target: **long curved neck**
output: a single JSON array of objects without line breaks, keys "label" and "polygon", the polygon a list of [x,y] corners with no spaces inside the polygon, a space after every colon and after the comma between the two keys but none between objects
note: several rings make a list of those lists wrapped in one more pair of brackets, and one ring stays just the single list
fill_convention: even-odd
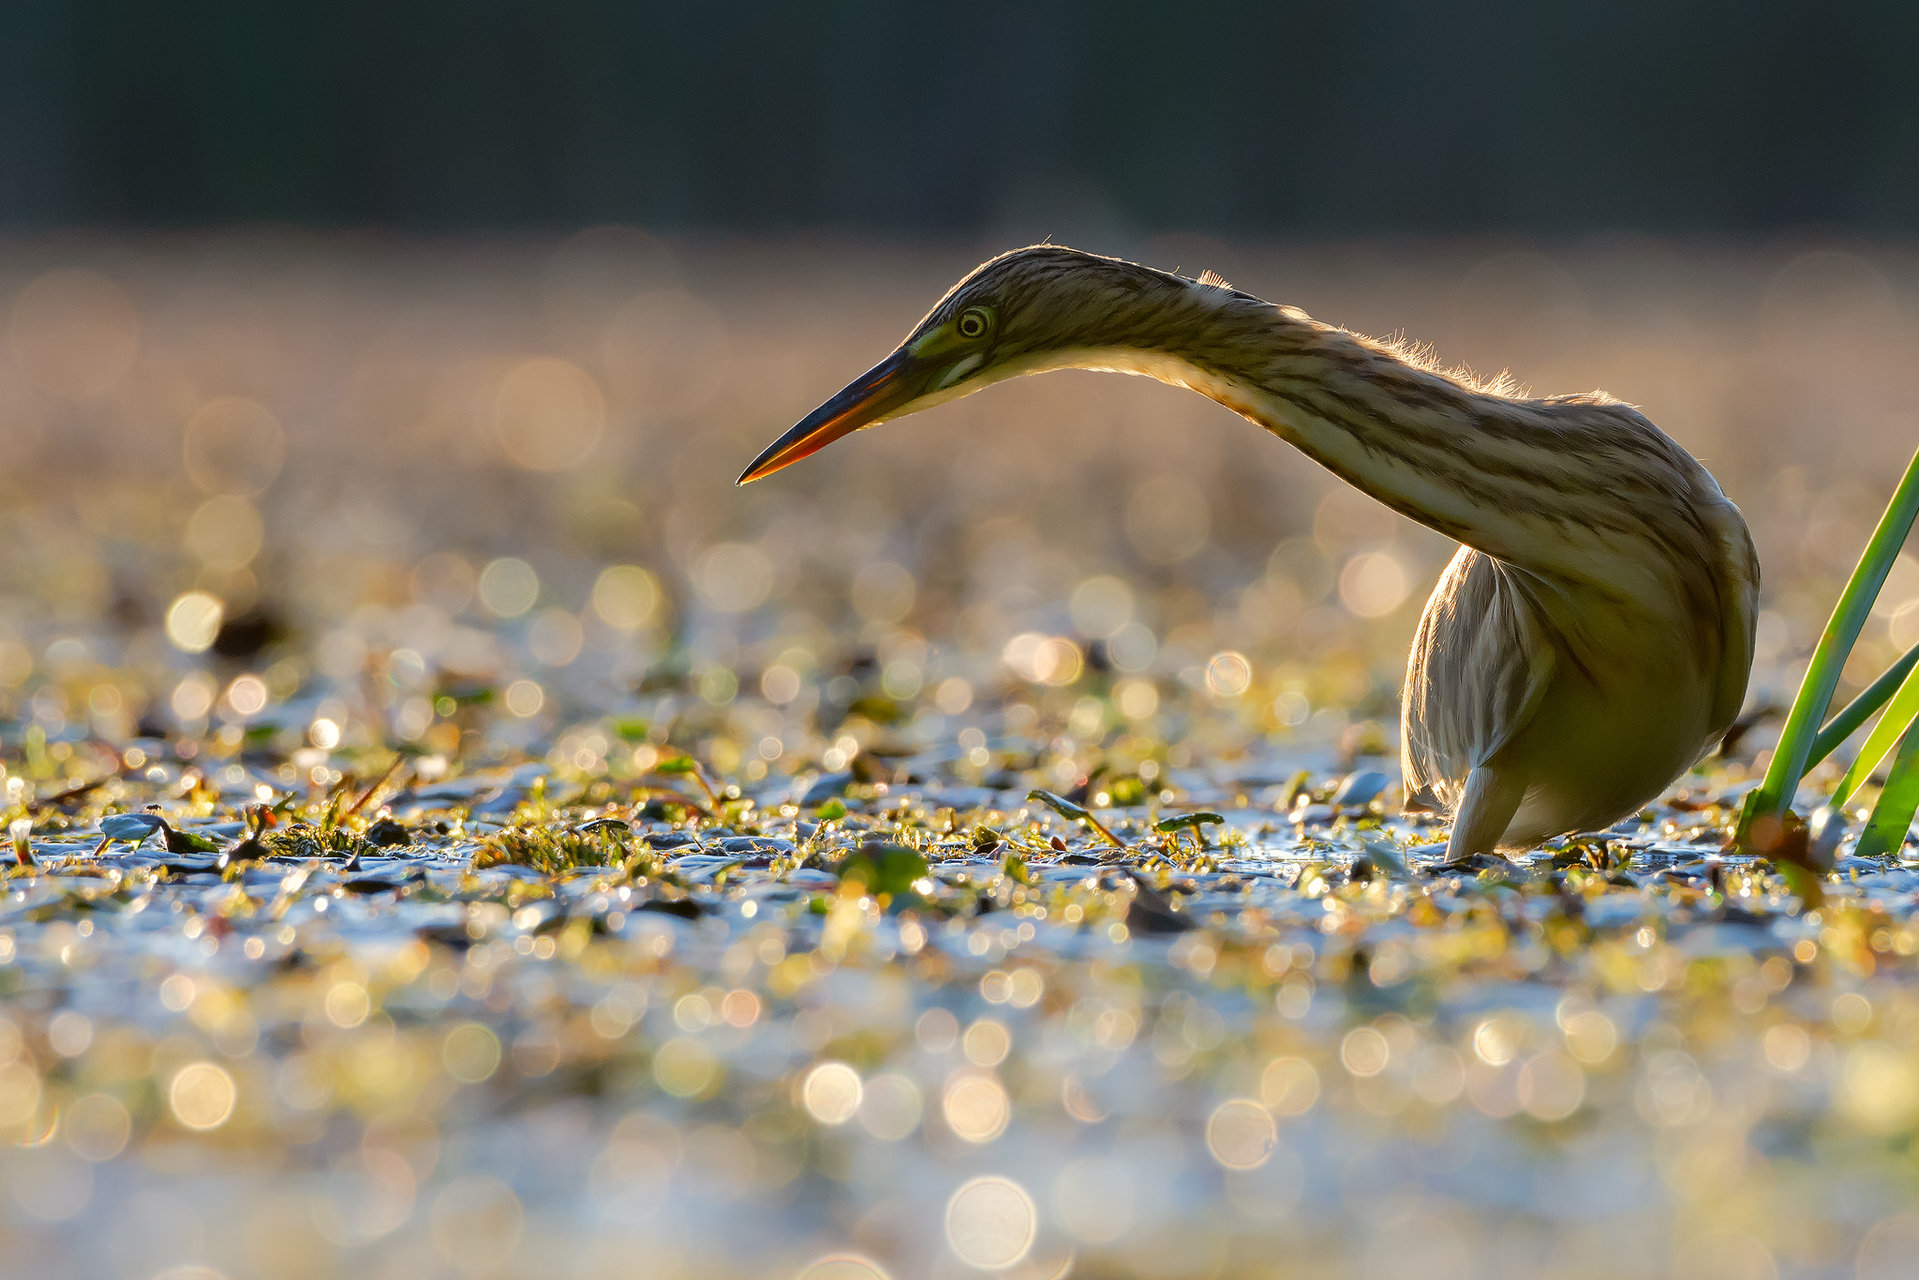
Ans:
[{"label": "long curved neck", "polygon": [[1184,297],[1167,298],[1136,334],[1111,334],[1070,362],[1077,366],[1141,374],[1198,391],[1263,426],[1361,490],[1420,523],[1531,573],[1569,585],[1599,587],[1628,600],[1672,590],[1658,557],[1645,554],[1648,539],[1665,544],[1666,558],[1699,553],[1713,540],[1696,507],[1724,503],[1716,484],[1694,458],[1630,407],[1598,395],[1528,400],[1479,389],[1412,362],[1397,350],[1251,297],[1206,285],[1192,285]]}]

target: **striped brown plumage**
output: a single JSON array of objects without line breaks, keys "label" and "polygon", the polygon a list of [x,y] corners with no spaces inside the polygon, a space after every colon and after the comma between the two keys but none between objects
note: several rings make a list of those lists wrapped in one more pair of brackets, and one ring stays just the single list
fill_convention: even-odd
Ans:
[{"label": "striped brown plumage", "polygon": [[742,479],[766,475],[851,430],[938,404],[1012,376],[1074,366],[1142,374],[1198,391],[1236,410],[1385,505],[1463,544],[1427,604],[1409,662],[1402,702],[1402,759],[1409,797],[1455,814],[1448,859],[1531,846],[1555,834],[1606,826],[1651,800],[1721,736],[1739,712],[1751,661],[1759,567],[1743,520],[1701,464],[1633,408],[1601,394],[1530,398],[1438,369],[1412,349],[1363,337],[1225,286],[1056,246],[1037,246],[993,258],[954,286],[891,357],[768,449]]}]

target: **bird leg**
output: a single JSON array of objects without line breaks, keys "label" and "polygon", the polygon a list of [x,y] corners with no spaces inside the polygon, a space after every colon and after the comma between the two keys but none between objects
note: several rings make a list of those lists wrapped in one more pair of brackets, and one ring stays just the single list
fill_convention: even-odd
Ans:
[{"label": "bird leg", "polygon": [[1482,764],[1470,771],[1456,814],[1445,857],[1445,865],[1457,865],[1479,854],[1492,854],[1511,822],[1525,794],[1525,783]]}]

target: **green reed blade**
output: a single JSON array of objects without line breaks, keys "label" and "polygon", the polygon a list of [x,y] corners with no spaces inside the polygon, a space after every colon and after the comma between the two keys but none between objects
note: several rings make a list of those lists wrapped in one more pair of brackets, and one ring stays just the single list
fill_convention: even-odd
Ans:
[{"label": "green reed blade", "polygon": [[1877,767],[1900,743],[1903,735],[1919,714],[1919,671],[1908,674],[1888,705],[1885,713],[1869,735],[1833,794],[1831,804],[1835,807],[1843,806]]},{"label": "green reed blade", "polygon": [[1805,767],[1808,771],[1822,761],[1890,699],[1915,666],[1919,666],[1919,644],[1915,644],[1843,709],[1832,717],[1814,740]]},{"label": "green reed blade", "polygon": [[1856,848],[1859,857],[1876,857],[1896,853],[1903,847],[1915,814],[1919,812],[1919,721],[1915,721],[1904,733],[1893,767]]},{"label": "green reed blade", "polygon": [[1739,835],[1743,840],[1753,819],[1763,816],[1783,818],[1806,770],[1818,724],[1830,702],[1847,659],[1889,571],[1919,511],[1919,456],[1916,452],[1831,615],[1793,704],[1766,776],[1743,810]]}]

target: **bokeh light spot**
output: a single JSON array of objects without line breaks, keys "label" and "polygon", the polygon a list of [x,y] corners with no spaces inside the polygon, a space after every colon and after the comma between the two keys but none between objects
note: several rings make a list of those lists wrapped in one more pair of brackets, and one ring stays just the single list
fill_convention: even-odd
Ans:
[{"label": "bokeh light spot", "polygon": [[885,1141],[898,1141],[910,1136],[919,1124],[923,1108],[923,1100],[919,1086],[908,1076],[895,1072],[885,1072],[866,1080],[858,1115],[861,1125],[875,1137]]},{"label": "bokeh light spot", "polygon": [[472,602],[477,586],[477,573],[466,558],[454,552],[443,551],[426,555],[415,566],[411,575],[411,590],[416,601],[433,606],[449,616],[458,614]]},{"label": "bokeh light spot", "polygon": [[1914,1257],[1919,1257],[1919,1214],[1908,1211],[1893,1215],[1874,1224],[1861,1241],[1856,1254],[1856,1280],[1907,1280],[1912,1274]]},{"label": "bokeh light spot", "polygon": [[1119,628],[1107,639],[1107,652],[1114,666],[1120,671],[1133,673],[1144,672],[1153,664],[1158,651],[1158,640],[1150,629],[1138,622],[1130,622]]},{"label": "bokeh light spot", "polygon": [[583,463],[600,440],[606,421],[605,398],[597,382],[579,366],[558,358],[542,357],[520,362],[503,378],[494,401],[493,427],[498,444],[509,459],[527,470],[544,472],[566,470]]},{"label": "bokeh light spot", "polygon": [[965,1141],[983,1144],[997,1138],[1005,1129],[1010,1119],[1010,1102],[1004,1088],[994,1076],[964,1071],[949,1080],[942,1097],[942,1113],[949,1128]]},{"label": "bokeh light spot", "polygon": [[194,672],[184,677],[175,688],[170,699],[170,705],[176,717],[184,722],[197,720],[207,716],[212,709],[218,690],[211,677],[205,672]]},{"label": "bokeh light spot", "polygon": [[1353,1075],[1363,1077],[1376,1075],[1386,1067],[1390,1054],[1389,1045],[1383,1034],[1373,1027],[1361,1027],[1351,1030],[1342,1040],[1340,1054],[1343,1063]]},{"label": "bokeh light spot", "polygon": [[454,1027],[445,1037],[442,1048],[442,1060],[449,1075],[463,1083],[476,1083],[491,1077],[501,1061],[501,1046],[495,1032],[480,1023],[468,1022]]},{"label": "bokeh light spot", "polygon": [[237,1088],[232,1076],[223,1068],[206,1060],[187,1064],[175,1073],[169,1085],[168,1098],[171,1110],[181,1124],[194,1130],[210,1130],[222,1126],[232,1115],[237,1099]]},{"label": "bokeh light spot", "polygon": [[848,1253],[836,1253],[821,1257],[803,1267],[795,1276],[795,1280],[891,1280],[889,1274],[875,1262],[861,1255]]},{"label": "bokeh light spot", "polygon": [[818,1064],[807,1073],[802,1084],[801,1095],[807,1111],[819,1123],[830,1126],[842,1125],[853,1118],[861,1105],[863,1090],[859,1074],[844,1062],[830,1061]]},{"label": "bokeh light spot", "polygon": [[48,1022],[46,1034],[49,1045],[58,1055],[67,1058],[77,1058],[86,1052],[93,1040],[93,1025],[90,1019],[76,1010],[66,1009],[57,1014]]},{"label": "bokeh light spot", "polygon": [[961,715],[974,704],[974,692],[971,683],[962,677],[954,676],[941,681],[936,687],[933,694],[934,704],[942,713],[951,716]]},{"label": "bokeh light spot", "polygon": [[1904,602],[1889,619],[1889,636],[1895,648],[1908,649],[1919,643],[1919,598]]},{"label": "bokeh light spot", "polygon": [[1033,683],[1054,686],[1070,685],[1079,678],[1083,667],[1083,657],[1079,648],[1069,639],[1026,631],[1017,635],[1007,642],[1002,652],[1002,660],[1018,677]]},{"label": "bokeh light spot", "polygon": [[530,611],[538,599],[540,588],[539,576],[528,563],[521,559],[509,557],[494,560],[487,564],[479,576],[478,589],[482,605],[496,617],[505,618],[519,617]]},{"label": "bokeh light spot", "polygon": [[801,676],[789,666],[776,663],[766,668],[761,677],[761,691],[768,701],[781,706],[791,702],[799,695],[801,688]]},{"label": "bokeh light spot", "polygon": [[1341,570],[1338,587],[1340,600],[1351,613],[1362,618],[1381,618],[1394,611],[1408,596],[1410,585],[1405,569],[1395,557],[1385,552],[1368,552],[1353,557]]},{"label": "bokeh light spot", "polygon": [[1213,1111],[1207,1123],[1206,1140],[1208,1149],[1216,1160],[1226,1168],[1240,1170],[1255,1169],[1266,1162],[1277,1143],[1277,1129],[1271,1114],[1259,1103],[1236,1098],[1223,1103]]},{"label": "bokeh light spot", "polygon": [[1501,1066],[1512,1060],[1517,1050],[1523,1031],[1522,1025],[1512,1015],[1498,1015],[1483,1020],[1475,1027],[1472,1037],[1473,1051],[1480,1060],[1492,1066]]},{"label": "bokeh light spot", "polygon": [[1136,678],[1128,678],[1120,681],[1114,686],[1113,696],[1115,704],[1121,714],[1130,720],[1148,720],[1157,712],[1160,702],[1158,690],[1150,680]]},{"label": "bokeh light spot", "polygon": [[266,407],[249,400],[229,396],[208,403],[189,420],[183,444],[183,458],[189,478],[206,493],[248,496],[262,493],[278,477],[286,459],[286,436],[277,418]]},{"label": "bokeh light spot", "polygon": [[1862,1129],[1877,1133],[1903,1132],[1919,1115],[1919,1072],[1906,1051],[1878,1042],[1865,1042],[1850,1047],[1845,1053],[1837,1099],[1840,1111]]},{"label": "bokeh light spot", "polygon": [[1581,1062],[1590,1065],[1602,1063],[1611,1056],[1618,1042],[1617,1030],[1611,1020],[1602,1013],[1588,1009],[1571,1014],[1564,1022],[1564,1032],[1569,1052]]},{"label": "bokeh light spot", "polygon": [[1107,639],[1133,619],[1135,603],[1132,589],[1122,579],[1109,575],[1097,575],[1082,582],[1074,591],[1070,599],[1069,609],[1075,628],[1084,636],[1095,639]]},{"label": "bokeh light spot", "polygon": [[750,543],[728,542],[709,547],[697,560],[694,576],[696,588],[702,599],[722,613],[743,613],[756,607],[766,599],[773,585],[773,568],[765,553],[758,547]]},{"label": "bokeh light spot", "polygon": [[324,1008],[329,1021],[343,1029],[350,1029],[364,1022],[370,1011],[371,1005],[367,989],[359,982],[344,981],[333,984],[329,989],[324,999]]},{"label": "bokeh light spot", "polygon": [[[968,1027],[962,1039],[963,1050],[968,1060],[980,1067],[994,1067],[1004,1061],[1011,1047],[1011,1037],[1005,1025],[993,1018],[981,1018]],[[1010,989],[1010,978],[1006,983]]]},{"label": "bokeh light spot", "polygon": [[677,1097],[690,1098],[704,1096],[715,1086],[719,1073],[719,1064],[712,1051],[699,1041],[686,1037],[676,1037],[662,1044],[654,1057],[653,1070],[656,1081],[664,1091]]},{"label": "bokeh light spot", "polygon": [[256,674],[246,674],[235,678],[228,687],[223,699],[234,714],[243,719],[255,716],[264,710],[269,702],[270,692],[264,680]]},{"label": "bokeh light spot", "polygon": [[516,717],[527,718],[539,714],[545,703],[545,692],[538,683],[528,679],[512,681],[506,688],[502,700],[508,712]]},{"label": "bokeh light spot", "polygon": [[985,1270],[1003,1270],[1016,1264],[1030,1251],[1037,1232],[1038,1216],[1034,1202],[1022,1187],[1004,1176],[990,1175],[969,1180],[949,1199],[946,1216],[947,1239],[956,1256],[970,1265]]},{"label": "bokeh light spot", "polygon": [[1787,1073],[1796,1072],[1805,1066],[1810,1059],[1812,1047],[1811,1038],[1803,1028],[1794,1024],[1781,1023],[1767,1029],[1761,1038],[1762,1051],[1768,1062],[1776,1069]]},{"label": "bokeh light spot", "polygon": [[1530,1116],[1543,1121],[1561,1120],[1573,1114],[1584,1100],[1586,1084],[1584,1070],[1568,1055],[1555,1050],[1534,1055],[1522,1066],[1516,1085],[1520,1105]]},{"label": "bokeh light spot", "polygon": [[223,495],[210,498],[198,507],[188,521],[185,537],[186,546],[209,568],[226,571],[242,569],[257,556],[263,543],[264,527],[259,512],[245,496]]},{"label": "bokeh light spot", "polygon": [[602,570],[595,581],[591,598],[594,611],[607,625],[621,631],[637,631],[654,621],[662,599],[658,581],[652,573],[638,565],[613,565]]},{"label": "bokeh light spot", "polygon": [[584,631],[578,619],[564,610],[548,608],[535,617],[528,632],[528,649],[538,661],[550,667],[561,667],[571,664],[580,654],[584,645]]},{"label": "bokeh light spot", "polygon": [[12,1126],[24,1123],[31,1117],[39,1106],[42,1095],[42,1084],[39,1074],[27,1062],[15,1061],[0,1067],[0,1126]]},{"label": "bokeh light spot", "polygon": [[1260,1098],[1276,1115],[1299,1116],[1310,1110],[1318,1100],[1320,1090],[1317,1072],[1310,1062],[1298,1057],[1284,1056],[1271,1061],[1261,1075]]},{"label": "bokeh light spot", "polygon": [[202,653],[212,646],[224,619],[224,605],[218,598],[205,591],[194,590],[183,593],[170,604],[165,616],[165,631],[170,644],[185,653]]},{"label": "bokeh light spot", "polygon": [[62,1128],[69,1147],[84,1160],[96,1163],[112,1160],[124,1150],[131,1133],[131,1116],[124,1104],[109,1094],[92,1093],[75,1100],[62,1117]]},{"label": "bokeh light spot", "polygon": [[1206,665],[1205,678],[1209,693],[1218,698],[1235,698],[1245,693],[1251,683],[1251,667],[1244,655],[1228,651],[1215,654]]}]

